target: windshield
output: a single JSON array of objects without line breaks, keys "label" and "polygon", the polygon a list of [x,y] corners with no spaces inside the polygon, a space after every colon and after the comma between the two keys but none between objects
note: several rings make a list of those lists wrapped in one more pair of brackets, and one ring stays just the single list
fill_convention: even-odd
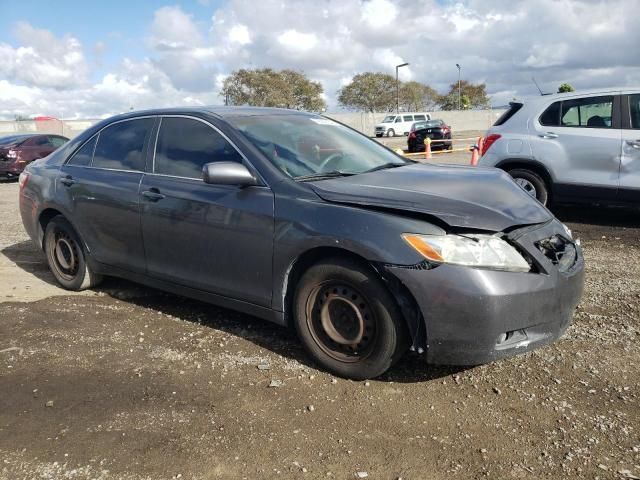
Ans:
[{"label": "windshield", "polygon": [[392,115],[388,115],[390,116],[386,116],[383,120],[382,123],[393,123],[396,117]]},{"label": "windshield", "polygon": [[370,170],[403,165],[410,163],[387,149],[378,143],[338,123],[324,117],[293,114],[283,115],[240,116],[227,119],[245,135],[250,142],[264,153],[269,160],[283,172],[293,178],[315,176],[319,177],[325,174],[358,174]]}]

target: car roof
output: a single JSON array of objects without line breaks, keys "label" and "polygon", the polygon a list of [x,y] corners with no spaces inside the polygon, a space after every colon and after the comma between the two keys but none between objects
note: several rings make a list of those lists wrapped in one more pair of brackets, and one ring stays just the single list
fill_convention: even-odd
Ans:
[{"label": "car roof", "polygon": [[160,108],[129,112],[109,118],[109,120],[117,118],[122,119],[150,115],[207,114],[212,114],[221,118],[227,118],[245,116],[285,115],[312,116],[316,114],[296,110],[280,108],[244,106],[190,106],[188,107]]},{"label": "car roof", "polygon": [[547,102],[578,97],[602,95],[629,94],[640,94],[640,87],[602,87],[604,88],[579,90],[571,92],[549,94],[549,95],[523,97],[523,98],[514,100],[516,103]]}]

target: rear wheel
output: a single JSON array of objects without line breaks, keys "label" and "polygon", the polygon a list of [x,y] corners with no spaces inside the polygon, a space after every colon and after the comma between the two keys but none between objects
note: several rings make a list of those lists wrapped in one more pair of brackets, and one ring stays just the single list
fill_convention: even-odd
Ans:
[{"label": "rear wheel", "polygon": [[514,169],[508,171],[516,183],[520,186],[530,195],[535,198],[541,203],[546,206],[549,201],[549,197],[548,188],[544,180],[536,173],[526,169]]},{"label": "rear wheel", "polygon": [[44,248],[49,267],[58,282],[64,289],[79,291],[95,286],[102,280],[102,276],[92,272],[87,264],[83,245],[78,235],[68,221],[63,216],[59,215],[50,220],[45,230],[44,241]]},{"label": "rear wheel", "polygon": [[332,259],[313,266],[302,276],[294,298],[294,320],[297,333],[306,348],[316,361],[329,371],[341,376],[354,379],[364,379],[376,377],[385,372],[408,348],[408,336],[405,323],[394,300],[375,274],[352,260]]}]

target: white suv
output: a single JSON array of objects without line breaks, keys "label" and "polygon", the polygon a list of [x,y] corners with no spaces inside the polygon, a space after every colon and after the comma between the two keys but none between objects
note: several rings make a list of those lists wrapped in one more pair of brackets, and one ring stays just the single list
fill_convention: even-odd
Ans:
[{"label": "white suv", "polygon": [[431,120],[431,114],[423,112],[421,113],[413,113],[391,114],[386,116],[381,123],[375,125],[375,133],[376,137],[386,136],[390,137],[398,135],[408,135],[414,122],[421,121]]},{"label": "white suv", "polygon": [[521,102],[512,102],[509,108],[487,132],[479,165],[497,167],[509,172],[517,183],[544,204],[550,201],[640,202],[640,89],[609,89],[585,92],[575,92],[537,97]]}]

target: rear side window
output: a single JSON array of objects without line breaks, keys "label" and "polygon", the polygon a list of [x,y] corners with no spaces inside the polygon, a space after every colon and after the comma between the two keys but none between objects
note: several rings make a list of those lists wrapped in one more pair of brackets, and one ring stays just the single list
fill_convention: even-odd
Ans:
[{"label": "rear side window", "polygon": [[566,127],[608,128],[611,128],[612,122],[613,96],[601,96],[599,97],[594,97],[566,100],[562,102],[561,119],[561,126]]},{"label": "rear side window", "polygon": [[140,171],[144,170],[144,147],[146,138],[153,125],[154,120],[149,118],[125,121],[111,125],[100,132],[94,155],[92,167],[125,170]]},{"label": "rear side window", "polygon": [[68,162],[69,165],[82,166],[87,166],[91,165],[94,150],[97,139],[97,135],[83,145],[73,156]]},{"label": "rear side window", "polygon": [[66,142],[65,138],[53,136],[49,136],[49,140],[51,144],[54,148],[58,148],[65,144]]},{"label": "rear side window", "polygon": [[412,115],[407,115],[403,117],[404,121],[407,122],[413,122],[413,120],[414,120]]},{"label": "rear side window", "polygon": [[636,129],[640,129],[640,94],[629,95],[630,106],[631,128]]},{"label": "rear side window", "polygon": [[422,121],[426,120],[426,119],[425,115],[414,115],[415,122],[416,121]]},{"label": "rear side window", "polygon": [[154,172],[160,174],[198,179],[202,178],[202,169],[205,164],[213,162],[243,162],[242,157],[235,149],[222,135],[205,123],[193,119],[166,117],[162,119],[157,145],[154,167]]},{"label": "rear side window", "polygon": [[496,121],[493,126],[499,126],[505,123],[523,107],[522,103],[511,102],[509,109],[502,114]]},{"label": "rear side window", "polygon": [[560,126],[560,118],[561,102],[553,102],[543,113],[539,119],[540,124],[546,126]]}]

